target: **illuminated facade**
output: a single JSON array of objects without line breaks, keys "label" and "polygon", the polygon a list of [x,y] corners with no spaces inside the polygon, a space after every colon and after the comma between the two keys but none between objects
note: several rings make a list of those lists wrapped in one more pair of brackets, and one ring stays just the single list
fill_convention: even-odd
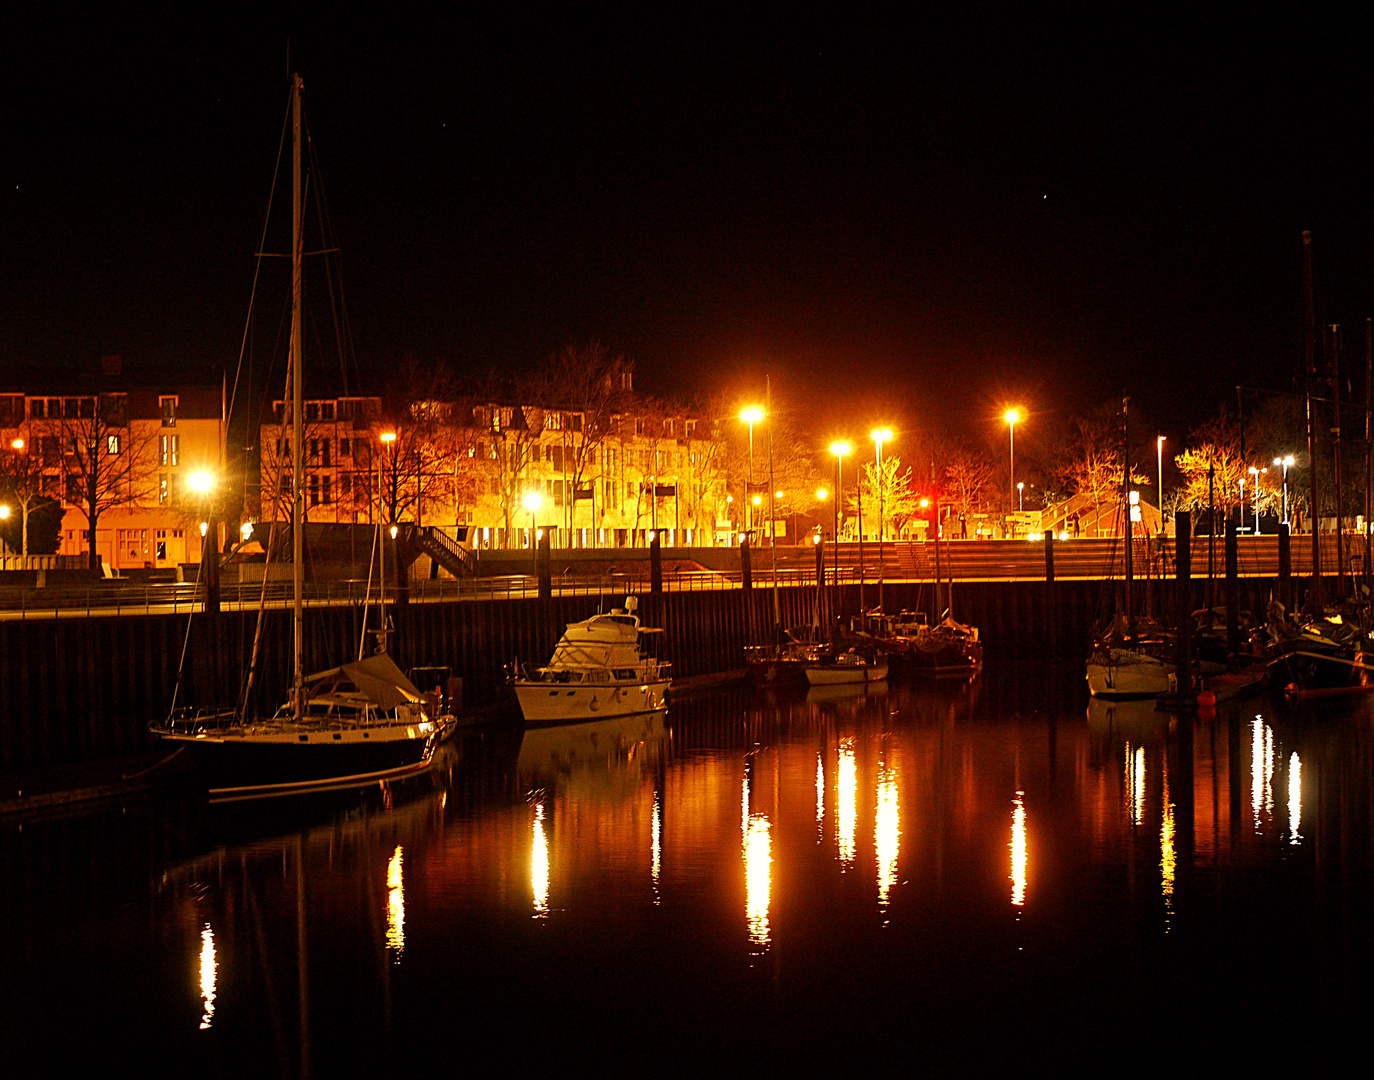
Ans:
[{"label": "illuminated facade", "polygon": [[[550,530],[557,547],[621,547],[647,544],[650,532],[661,531],[666,545],[710,545],[728,540],[731,528],[724,470],[716,467],[719,433],[693,417],[682,415],[618,415],[593,432],[582,413],[500,402],[416,403],[401,422],[388,421],[379,398],[340,398],[305,402],[306,518],[323,523],[370,523],[379,519],[465,530],[472,547],[528,547],[533,527]],[[284,520],[289,514],[291,461],[290,422],[278,401],[262,424],[260,520]]]},{"label": "illuminated facade", "polygon": [[57,390],[33,385],[0,393],[0,453],[5,453],[6,498],[26,492],[58,500],[63,508],[58,555],[79,556],[89,553],[88,505],[94,492],[97,507],[96,550],[104,565],[118,571],[170,568],[199,561],[203,545],[198,525],[204,516],[204,504],[186,487],[186,478],[195,471],[219,471],[223,436],[221,387],[125,381],[118,358],[106,357],[100,377],[67,380]]}]

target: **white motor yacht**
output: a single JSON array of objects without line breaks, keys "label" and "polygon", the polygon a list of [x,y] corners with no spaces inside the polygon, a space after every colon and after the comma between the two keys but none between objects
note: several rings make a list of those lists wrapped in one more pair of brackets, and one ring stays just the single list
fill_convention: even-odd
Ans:
[{"label": "white motor yacht", "polygon": [[573,722],[650,712],[664,708],[666,694],[670,681],[670,665],[643,654],[638,644],[641,635],[662,633],[659,629],[642,627],[637,614],[637,597],[626,597],[626,606],[567,626],[547,666],[515,676],[514,688],[527,725]]}]

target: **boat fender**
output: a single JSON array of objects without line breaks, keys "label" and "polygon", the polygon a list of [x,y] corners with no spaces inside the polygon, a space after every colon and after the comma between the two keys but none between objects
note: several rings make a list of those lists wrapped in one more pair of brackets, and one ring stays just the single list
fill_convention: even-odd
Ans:
[{"label": "boat fender", "polygon": [[594,695],[589,704],[589,709],[592,711],[599,711],[599,703],[597,698]]}]

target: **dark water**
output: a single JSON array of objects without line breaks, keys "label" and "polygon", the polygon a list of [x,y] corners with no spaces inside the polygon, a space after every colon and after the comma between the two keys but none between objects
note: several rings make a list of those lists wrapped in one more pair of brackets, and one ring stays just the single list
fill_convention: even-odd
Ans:
[{"label": "dark water", "polygon": [[1192,721],[1144,706],[1090,707],[1079,667],[991,669],[972,686],[722,694],[680,702],[669,715],[460,743],[424,782],[324,805],[218,810],[184,798],[2,829],[0,1026],[9,1076],[134,1071],[192,1076],[547,1075],[564,1071],[818,1075],[872,1069],[1154,1072],[1162,1068],[1314,1068],[1363,1050],[1370,999],[1374,768],[1369,713],[1363,706],[1296,715],[1262,698]]}]

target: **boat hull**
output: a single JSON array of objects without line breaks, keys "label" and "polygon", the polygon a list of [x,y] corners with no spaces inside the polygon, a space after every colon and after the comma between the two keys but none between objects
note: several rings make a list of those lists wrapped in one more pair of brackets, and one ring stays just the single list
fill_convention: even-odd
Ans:
[{"label": "boat hull", "polygon": [[883,663],[879,665],[845,665],[837,664],[808,666],[805,670],[808,683],[812,686],[840,685],[882,681],[888,677],[888,665]]},{"label": "boat hull", "polygon": [[1150,657],[1132,655],[1116,662],[1088,660],[1086,673],[1091,696],[1107,698],[1156,697],[1177,692],[1177,680],[1173,667]]},{"label": "boat hull", "polygon": [[363,729],[262,734],[161,734],[163,741],[185,747],[205,779],[211,801],[220,802],[359,786],[402,777],[428,768],[442,731],[431,723],[399,725],[379,725]]},{"label": "boat hull", "polygon": [[527,726],[579,722],[654,712],[664,708],[670,680],[663,679],[631,684],[570,684],[517,680],[514,689]]}]

